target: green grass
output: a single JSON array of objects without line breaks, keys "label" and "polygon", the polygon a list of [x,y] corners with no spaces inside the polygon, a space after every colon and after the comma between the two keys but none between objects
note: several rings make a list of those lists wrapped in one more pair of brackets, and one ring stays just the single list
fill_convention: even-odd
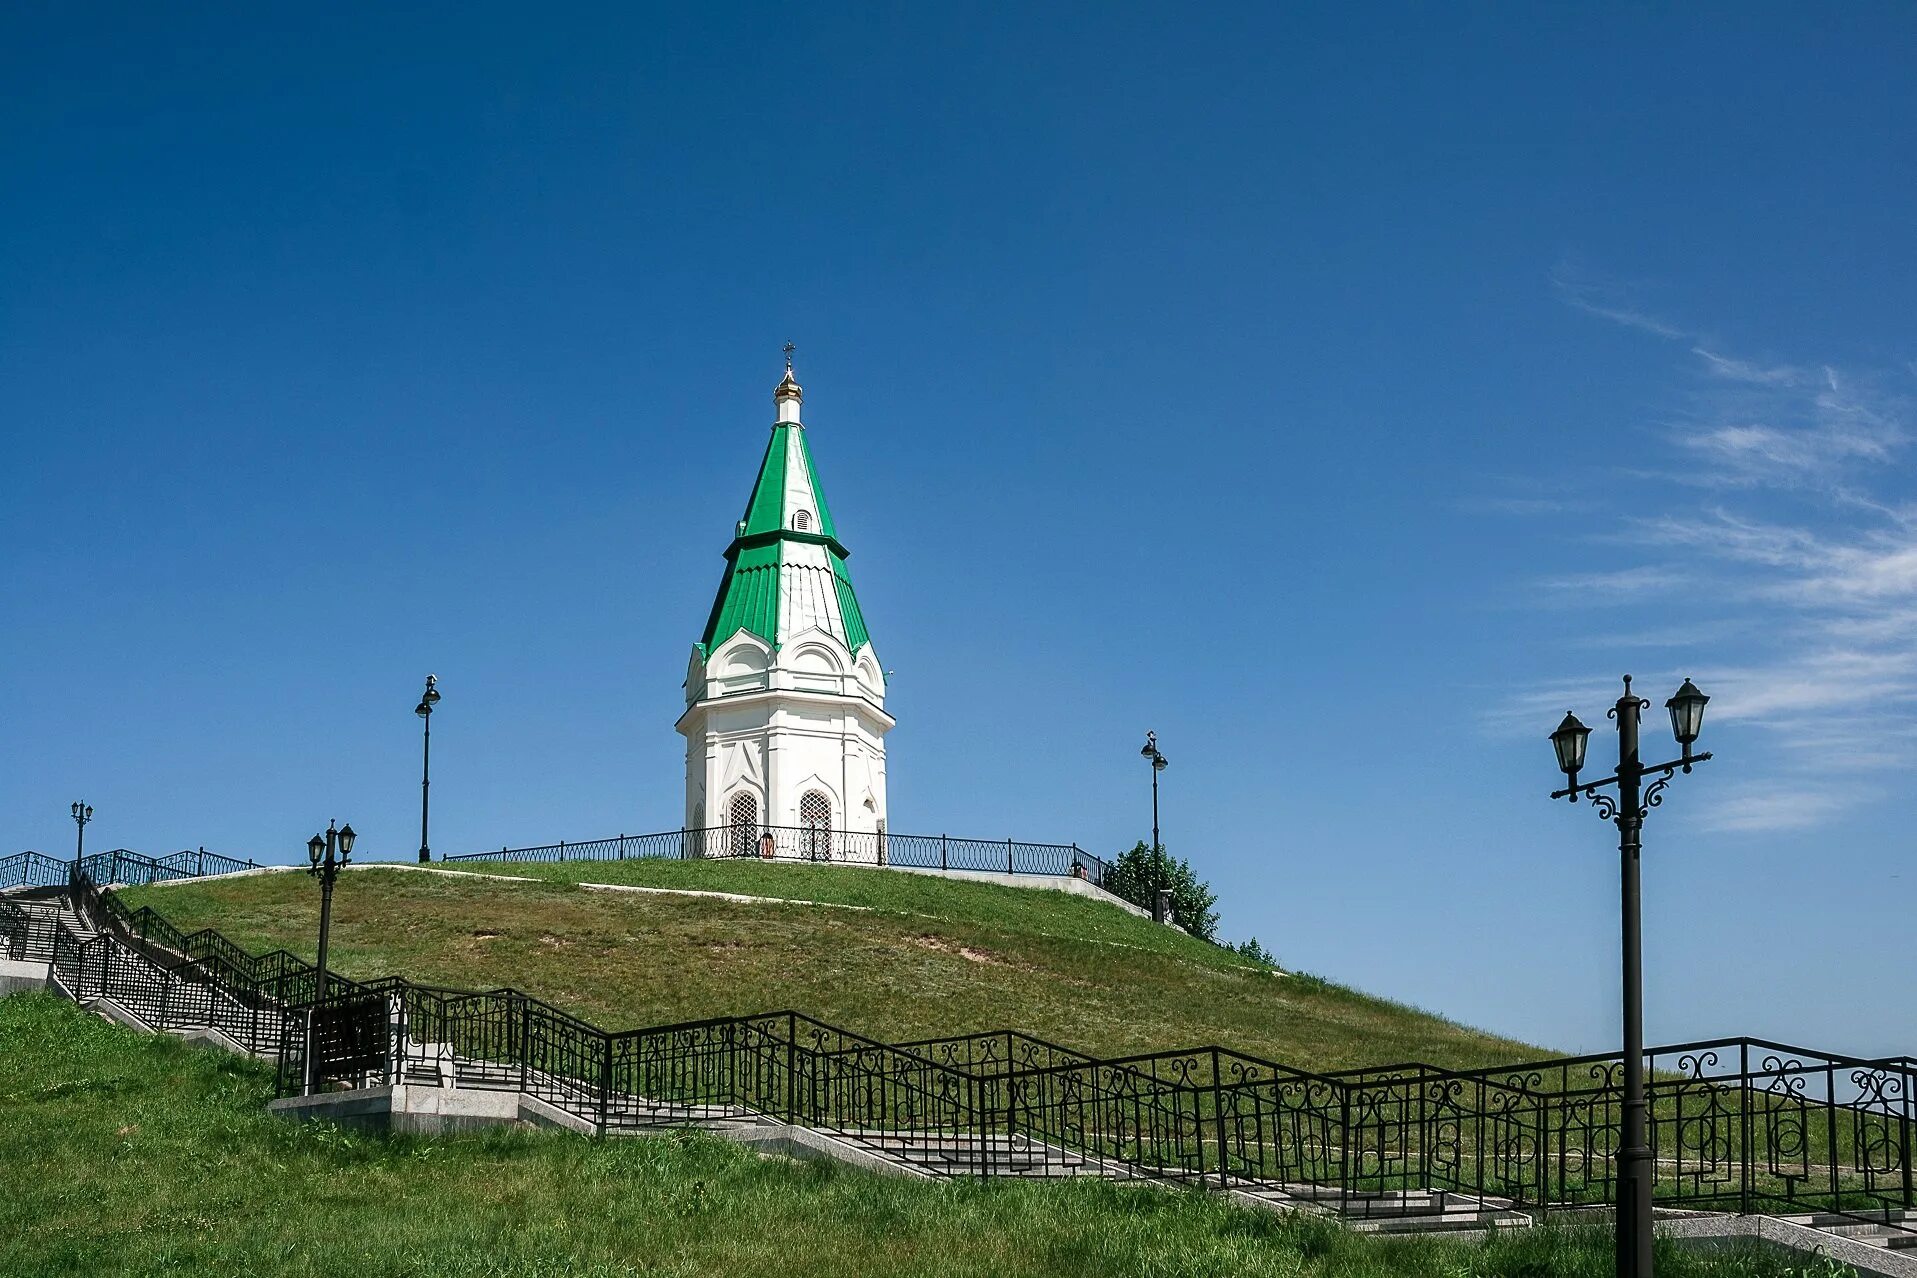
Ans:
[{"label": "green grass", "polygon": [[[1609,1235],[1586,1231],[1512,1231],[1482,1245],[1433,1240],[1378,1242],[1321,1222],[1235,1208],[1205,1194],[1091,1184],[890,1181],[830,1165],[761,1160],[711,1137],[592,1141],[566,1135],[515,1132],[453,1138],[399,1137],[287,1124],[264,1113],[271,1071],[251,1061],[111,1026],[50,995],[0,998],[0,1276],[290,1275],[300,1278],[604,1278],[715,1275],[942,1278],[961,1275],[1379,1278],[1598,1278],[1612,1271]],[[1754,1249],[1699,1254],[1660,1246],[1661,1278],[1788,1278],[1790,1263]]]},{"label": "green grass", "polygon": [[[537,878],[522,884],[370,868],[343,875],[335,896],[332,963],[358,979],[392,974],[465,988],[519,987],[611,1030],[791,1008],[875,1038],[897,1042],[1009,1027],[1105,1056],[1218,1044],[1305,1069],[1332,1069],[1413,1059],[1459,1068],[1536,1058],[1541,1050],[1311,977],[1281,974],[1103,903],[1062,893],[860,869],[725,862],[602,862],[460,866]],[[282,946],[311,958],[319,895],[307,875],[289,873],[141,889],[126,894],[130,904],[150,903],[182,927],[214,926],[253,950]],[[857,910],[587,890],[579,880],[720,891],[867,907]]]}]

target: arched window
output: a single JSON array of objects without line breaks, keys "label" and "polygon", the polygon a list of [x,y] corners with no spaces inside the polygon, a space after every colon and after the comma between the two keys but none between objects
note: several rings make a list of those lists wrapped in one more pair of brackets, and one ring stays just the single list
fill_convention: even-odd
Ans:
[{"label": "arched window", "polygon": [[755,846],[758,830],[758,803],[754,793],[743,791],[733,795],[729,805],[730,830],[727,849],[733,856],[752,856],[756,850]]},{"label": "arched window", "polygon": [[816,860],[831,859],[831,799],[821,791],[809,790],[801,798],[799,808],[800,823],[805,831],[806,847],[809,855]]},{"label": "arched window", "polygon": [[811,523],[811,513],[806,510],[798,510],[793,517],[793,528],[798,531],[808,531]]}]

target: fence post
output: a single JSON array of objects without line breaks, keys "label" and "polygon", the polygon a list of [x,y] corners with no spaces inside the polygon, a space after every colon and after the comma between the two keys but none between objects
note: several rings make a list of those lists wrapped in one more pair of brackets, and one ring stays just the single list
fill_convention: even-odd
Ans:
[{"label": "fence post", "polygon": [[786,1115],[788,1122],[799,1122],[796,1058],[796,1013],[787,1012],[788,1030],[786,1041]]},{"label": "fence post", "polygon": [[1007,874],[1015,873],[1014,863],[1013,840],[1010,838],[1007,839]]},{"label": "fence post", "polygon": [[617,859],[621,860],[625,859],[625,836],[622,831],[618,836],[618,848]]},{"label": "fence post", "polygon": [[1005,1151],[1007,1160],[1010,1165],[1017,1154],[1016,1144],[1017,1120],[1015,1097],[1016,1087],[1010,1077],[1001,1075],[998,1084],[1004,1091],[1005,1136]]},{"label": "fence post", "polygon": [[1225,1125],[1222,1101],[1222,1085],[1220,1079],[1220,1055],[1218,1047],[1214,1045],[1211,1051],[1213,1071],[1212,1080],[1215,1130],[1218,1152],[1217,1156],[1219,1185],[1221,1191],[1227,1188],[1227,1159]]},{"label": "fence post", "polygon": [[1913,1119],[1917,1117],[1917,1063],[1906,1058],[1903,1092],[1905,1097],[1905,1111],[1902,1124],[1903,1130],[1902,1150],[1903,1154],[1903,1188],[1906,1207],[1917,1207],[1917,1194],[1913,1194],[1913,1158],[1917,1156],[1917,1149],[1913,1149]]},{"label": "fence post", "polygon": [[1839,1210],[1841,1203],[1841,1186],[1838,1164],[1837,1106],[1835,1080],[1836,1070],[1827,1059],[1825,1070],[1825,1101],[1827,1141],[1827,1156],[1831,1164],[1830,1177],[1831,1210]]},{"label": "fence post", "polygon": [[1341,1217],[1348,1215],[1351,1188],[1350,1179],[1351,1141],[1349,1085],[1340,1082],[1340,1204],[1339,1213]]},{"label": "fence post", "polygon": [[1751,1083],[1749,1067],[1749,1042],[1746,1038],[1739,1043],[1740,1119],[1741,1144],[1740,1157],[1740,1215],[1751,1215],[1754,1170],[1752,1161],[1753,1129],[1751,1106]]},{"label": "fence post", "polygon": [[520,1014],[518,1020],[518,1052],[520,1059],[520,1089],[522,1093],[528,1092],[531,1050],[530,1035],[530,1000],[521,995],[520,1000]]},{"label": "fence post", "polygon": [[949,869],[949,858],[948,839],[945,834],[941,834],[941,870]]},{"label": "fence post", "polygon": [[601,1046],[598,1134],[602,1137],[606,1136],[608,1128],[608,1104],[611,1087],[612,1057],[611,1036],[602,1032],[599,1035]]},{"label": "fence post", "polygon": [[1913,1148],[1913,1119],[1917,1117],[1917,1062],[1906,1060],[1904,1083],[1905,1113],[1903,1117],[1903,1190],[1906,1207],[1917,1207],[1917,1193],[1913,1193],[1913,1158],[1917,1156],[1917,1149]]}]

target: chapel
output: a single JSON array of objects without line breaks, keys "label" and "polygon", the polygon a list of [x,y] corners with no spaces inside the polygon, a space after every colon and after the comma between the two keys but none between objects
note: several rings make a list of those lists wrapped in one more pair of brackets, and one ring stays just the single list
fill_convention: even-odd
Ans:
[{"label": "chapel", "polygon": [[686,707],[675,727],[687,739],[685,821],[707,855],[770,855],[825,860],[883,862],[887,818],[885,736],[895,723],[884,707],[886,684],[846,565],[849,557],[824,497],[802,422],[803,391],[794,376],[789,345],[784,378],[775,389],[775,421],[749,497],[725,554],[726,568],[702,635],[693,647],[685,682]]}]

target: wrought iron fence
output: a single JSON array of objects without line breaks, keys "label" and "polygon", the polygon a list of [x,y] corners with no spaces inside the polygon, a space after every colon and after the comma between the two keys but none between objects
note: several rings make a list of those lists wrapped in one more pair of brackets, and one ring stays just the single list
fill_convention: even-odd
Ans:
[{"label": "wrought iron fence", "polygon": [[1051,844],[881,832],[836,830],[820,827],[742,825],[695,828],[584,841],[448,855],[441,860],[555,861],[644,859],[759,858],[1082,878],[1102,887],[1111,868],[1110,863],[1071,844]]},{"label": "wrought iron fence", "polygon": [[126,849],[116,849],[88,855],[83,863],[89,877],[97,883],[145,886],[154,882],[234,872],[258,867],[250,859],[244,861],[199,849],[186,850],[159,858],[150,858]]},{"label": "wrought iron fence", "polygon": [[[752,1116],[797,1122],[943,1175],[1099,1175],[1279,1192],[1351,1216],[1402,1214],[1407,1194],[1544,1212],[1609,1204],[1622,1091],[1620,1056],[1592,1055],[1473,1070],[1447,1070],[1416,1062],[1335,1073],[1306,1072],[1218,1047],[1105,1059],[1009,1030],[889,1045],[790,1011],[609,1032],[519,990],[465,991],[418,985],[397,977],[362,983],[333,975],[321,1001],[313,966],[282,950],[255,956],[211,929],[185,934],[149,908],[130,910],[82,869],[69,883],[76,911],[99,933],[83,938],[60,924],[54,937],[53,974],[77,998],[110,997],[153,1028],[216,1027],[246,1049],[278,1056],[280,1091],[403,1081],[524,1091],[608,1133]],[[1863,1216],[1917,1208],[1917,1059],[1847,1057],[1747,1037],[1661,1047],[1646,1052],[1655,1200],[1660,1206],[1748,1212],[1828,1211]]]},{"label": "wrought iron fence", "polygon": [[[283,950],[255,956],[211,928],[185,934],[148,906],[133,910],[92,876],[96,872],[121,878],[130,865],[101,853],[102,860],[58,863],[66,875],[66,898],[92,935],[81,935],[56,918],[50,918],[49,972],[77,1002],[105,998],[150,1029],[216,1029],[244,1050],[264,1054],[277,1049],[282,1038],[285,1007],[313,1000],[317,992],[317,969]],[[329,989],[356,992],[361,984],[335,974],[329,976]]]},{"label": "wrought iron fence", "polygon": [[32,928],[32,920],[28,913],[10,901],[0,900],[0,958],[11,960],[20,960],[26,957],[28,941]]},{"label": "wrought iron fence", "polygon": [[60,860],[37,852],[27,851],[0,859],[0,892],[23,888],[64,888],[68,882],[72,864],[71,860]]},{"label": "wrought iron fence", "polygon": [[[393,1050],[375,1069],[320,1063],[319,1077],[347,1084],[408,1080],[521,1090],[580,1117],[604,1132],[758,1115],[798,1122],[947,1175],[1091,1174],[1287,1192],[1351,1216],[1401,1213],[1407,1192],[1542,1211],[1609,1204],[1622,1071],[1619,1057],[1579,1057],[1494,1070],[1448,1071],[1422,1064],[1336,1076],[1300,1071],[1219,1048],[1101,1060],[1010,1031],[888,1045],[790,1011],[609,1033],[518,991],[462,992],[386,982]],[[1875,1212],[1917,1206],[1911,1184],[1916,1073],[1907,1060],[1864,1060],[1822,1055],[1750,1038],[1660,1048],[1648,1054],[1658,1204],[1707,1210]],[[302,1017],[285,1017],[287,1079],[300,1077]]]},{"label": "wrought iron fence", "polygon": [[[0,957],[46,962],[52,957],[57,909],[50,898],[64,897],[73,890],[75,863],[31,851],[0,858],[0,892],[11,893],[11,899],[0,900]],[[98,897],[97,885],[116,883],[141,885],[254,867],[250,863],[194,849],[155,860],[122,848],[87,856],[77,868],[93,897]]]}]

